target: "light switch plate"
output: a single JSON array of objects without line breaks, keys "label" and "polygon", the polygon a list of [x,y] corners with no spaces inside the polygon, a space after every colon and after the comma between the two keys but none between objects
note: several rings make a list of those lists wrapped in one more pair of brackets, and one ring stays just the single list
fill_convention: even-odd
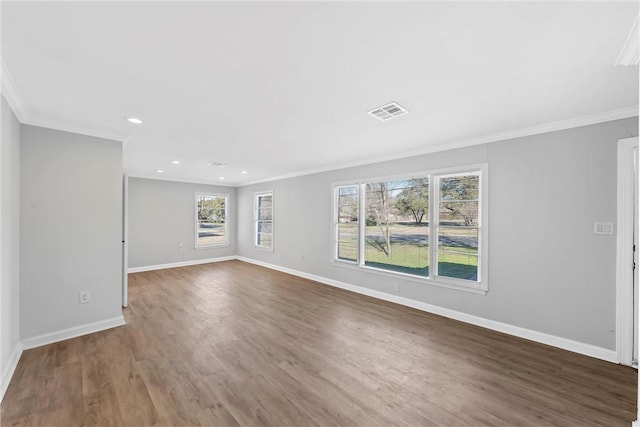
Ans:
[{"label": "light switch plate", "polygon": [[614,226],[613,223],[598,222],[594,222],[594,225],[593,234],[600,235],[613,235],[613,230]]}]

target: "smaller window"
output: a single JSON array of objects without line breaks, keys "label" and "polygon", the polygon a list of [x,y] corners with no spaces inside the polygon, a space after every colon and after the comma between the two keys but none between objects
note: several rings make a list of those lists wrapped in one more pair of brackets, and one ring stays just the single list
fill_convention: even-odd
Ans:
[{"label": "smaller window", "polygon": [[359,244],[359,187],[355,185],[337,187],[335,191],[335,196],[337,200],[334,223],[335,230],[336,252],[336,259],[341,260],[354,262],[358,262]]},{"label": "smaller window", "polygon": [[196,193],[196,248],[226,245],[228,244],[227,213],[228,199],[228,195],[224,195],[203,193]]},{"label": "smaller window", "polygon": [[480,212],[480,171],[473,171],[454,174],[444,174],[438,176],[438,198],[439,208],[435,220],[438,249],[436,254],[437,260],[437,276],[479,282],[479,270],[481,254],[479,250],[479,240],[481,235]]},{"label": "smaller window", "polygon": [[255,202],[254,217],[255,227],[254,244],[256,248],[268,250],[273,250],[273,191],[255,193]]}]

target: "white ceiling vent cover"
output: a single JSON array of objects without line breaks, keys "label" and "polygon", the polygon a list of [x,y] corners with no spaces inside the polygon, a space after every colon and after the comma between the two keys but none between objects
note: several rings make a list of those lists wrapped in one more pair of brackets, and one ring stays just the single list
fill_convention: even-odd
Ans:
[{"label": "white ceiling vent cover", "polygon": [[394,102],[385,105],[377,108],[368,112],[368,114],[382,121],[384,121],[409,113],[406,109]]},{"label": "white ceiling vent cover", "polygon": [[219,168],[224,168],[228,167],[228,165],[224,163],[213,161],[215,162],[211,162],[207,165],[210,167]]}]

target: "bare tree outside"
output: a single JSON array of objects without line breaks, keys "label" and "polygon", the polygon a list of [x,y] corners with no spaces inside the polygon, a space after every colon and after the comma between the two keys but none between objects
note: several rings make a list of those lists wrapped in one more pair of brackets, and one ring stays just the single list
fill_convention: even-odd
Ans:
[{"label": "bare tree outside", "polygon": [[369,266],[423,276],[428,276],[429,258],[429,228],[425,220],[428,216],[428,192],[429,178],[422,178],[368,183],[366,187],[365,202],[366,209],[365,224],[365,246],[364,263]]},{"label": "bare tree outside", "polygon": [[423,221],[426,214],[428,215],[429,209],[429,187],[428,178],[421,178],[419,179],[412,179],[408,181],[408,186],[405,188],[398,194],[396,202],[399,212],[403,214],[411,213],[415,221],[416,225],[420,225]]},{"label": "bare tree outside", "polygon": [[477,280],[478,274],[478,242],[480,175],[471,173],[444,176],[439,179],[439,196],[438,259],[438,275],[469,280]]},{"label": "bare tree outside", "polygon": [[[435,214],[437,221],[430,225],[430,181],[429,177],[387,181],[370,182],[364,185],[365,211],[359,215],[364,224],[358,224],[358,200],[359,186],[355,185],[340,187],[338,193],[338,219],[337,230],[339,258],[352,261],[362,260],[368,266],[426,277],[430,275],[431,252],[430,247],[432,240],[437,245],[432,249],[437,250],[437,275],[468,280],[477,280],[478,275],[479,195],[479,173],[439,175],[437,193],[439,209]],[[364,253],[359,255],[359,228],[363,231]]]},{"label": "bare tree outside", "polygon": [[386,182],[367,184],[367,195],[368,223],[378,227],[383,237],[383,241],[371,240],[367,243],[373,244],[380,249],[389,257],[391,257],[391,233],[390,226],[391,220],[390,216],[391,212],[395,207],[395,201],[389,193]]},{"label": "bare tree outside", "polygon": [[476,175],[466,175],[442,178],[440,182],[440,190],[441,198],[440,205],[442,213],[448,214],[448,218],[455,222],[461,222],[465,226],[472,226],[477,224],[478,207],[477,202],[479,195],[479,177]]}]

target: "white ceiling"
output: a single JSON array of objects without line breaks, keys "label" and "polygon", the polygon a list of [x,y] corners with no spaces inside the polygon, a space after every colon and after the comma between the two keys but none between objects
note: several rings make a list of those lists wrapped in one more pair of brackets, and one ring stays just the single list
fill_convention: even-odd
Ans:
[{"label": "white ceiling", "polygon": [[[479,137],[515,130],[607,112],[610,117],[629,116],[638,106],[638,68],[613,65],[638,13],[638,3],[584,2],[552,3],[492,2],[333,3],[162,2],[2,2],[2,58],[23,103],[21,118],[28,123],[126,140],[124,151],[126,172],[134,176],[237,185],[266,179],[403,156],[483,140]],[[395,100],[411,113],[383,123],[368,115],[367,111]],[[136,126],[123,119],[130,115],[142,117],[144,124]],[[230,165],[218,170],[206,165],[214,160]]]}]

